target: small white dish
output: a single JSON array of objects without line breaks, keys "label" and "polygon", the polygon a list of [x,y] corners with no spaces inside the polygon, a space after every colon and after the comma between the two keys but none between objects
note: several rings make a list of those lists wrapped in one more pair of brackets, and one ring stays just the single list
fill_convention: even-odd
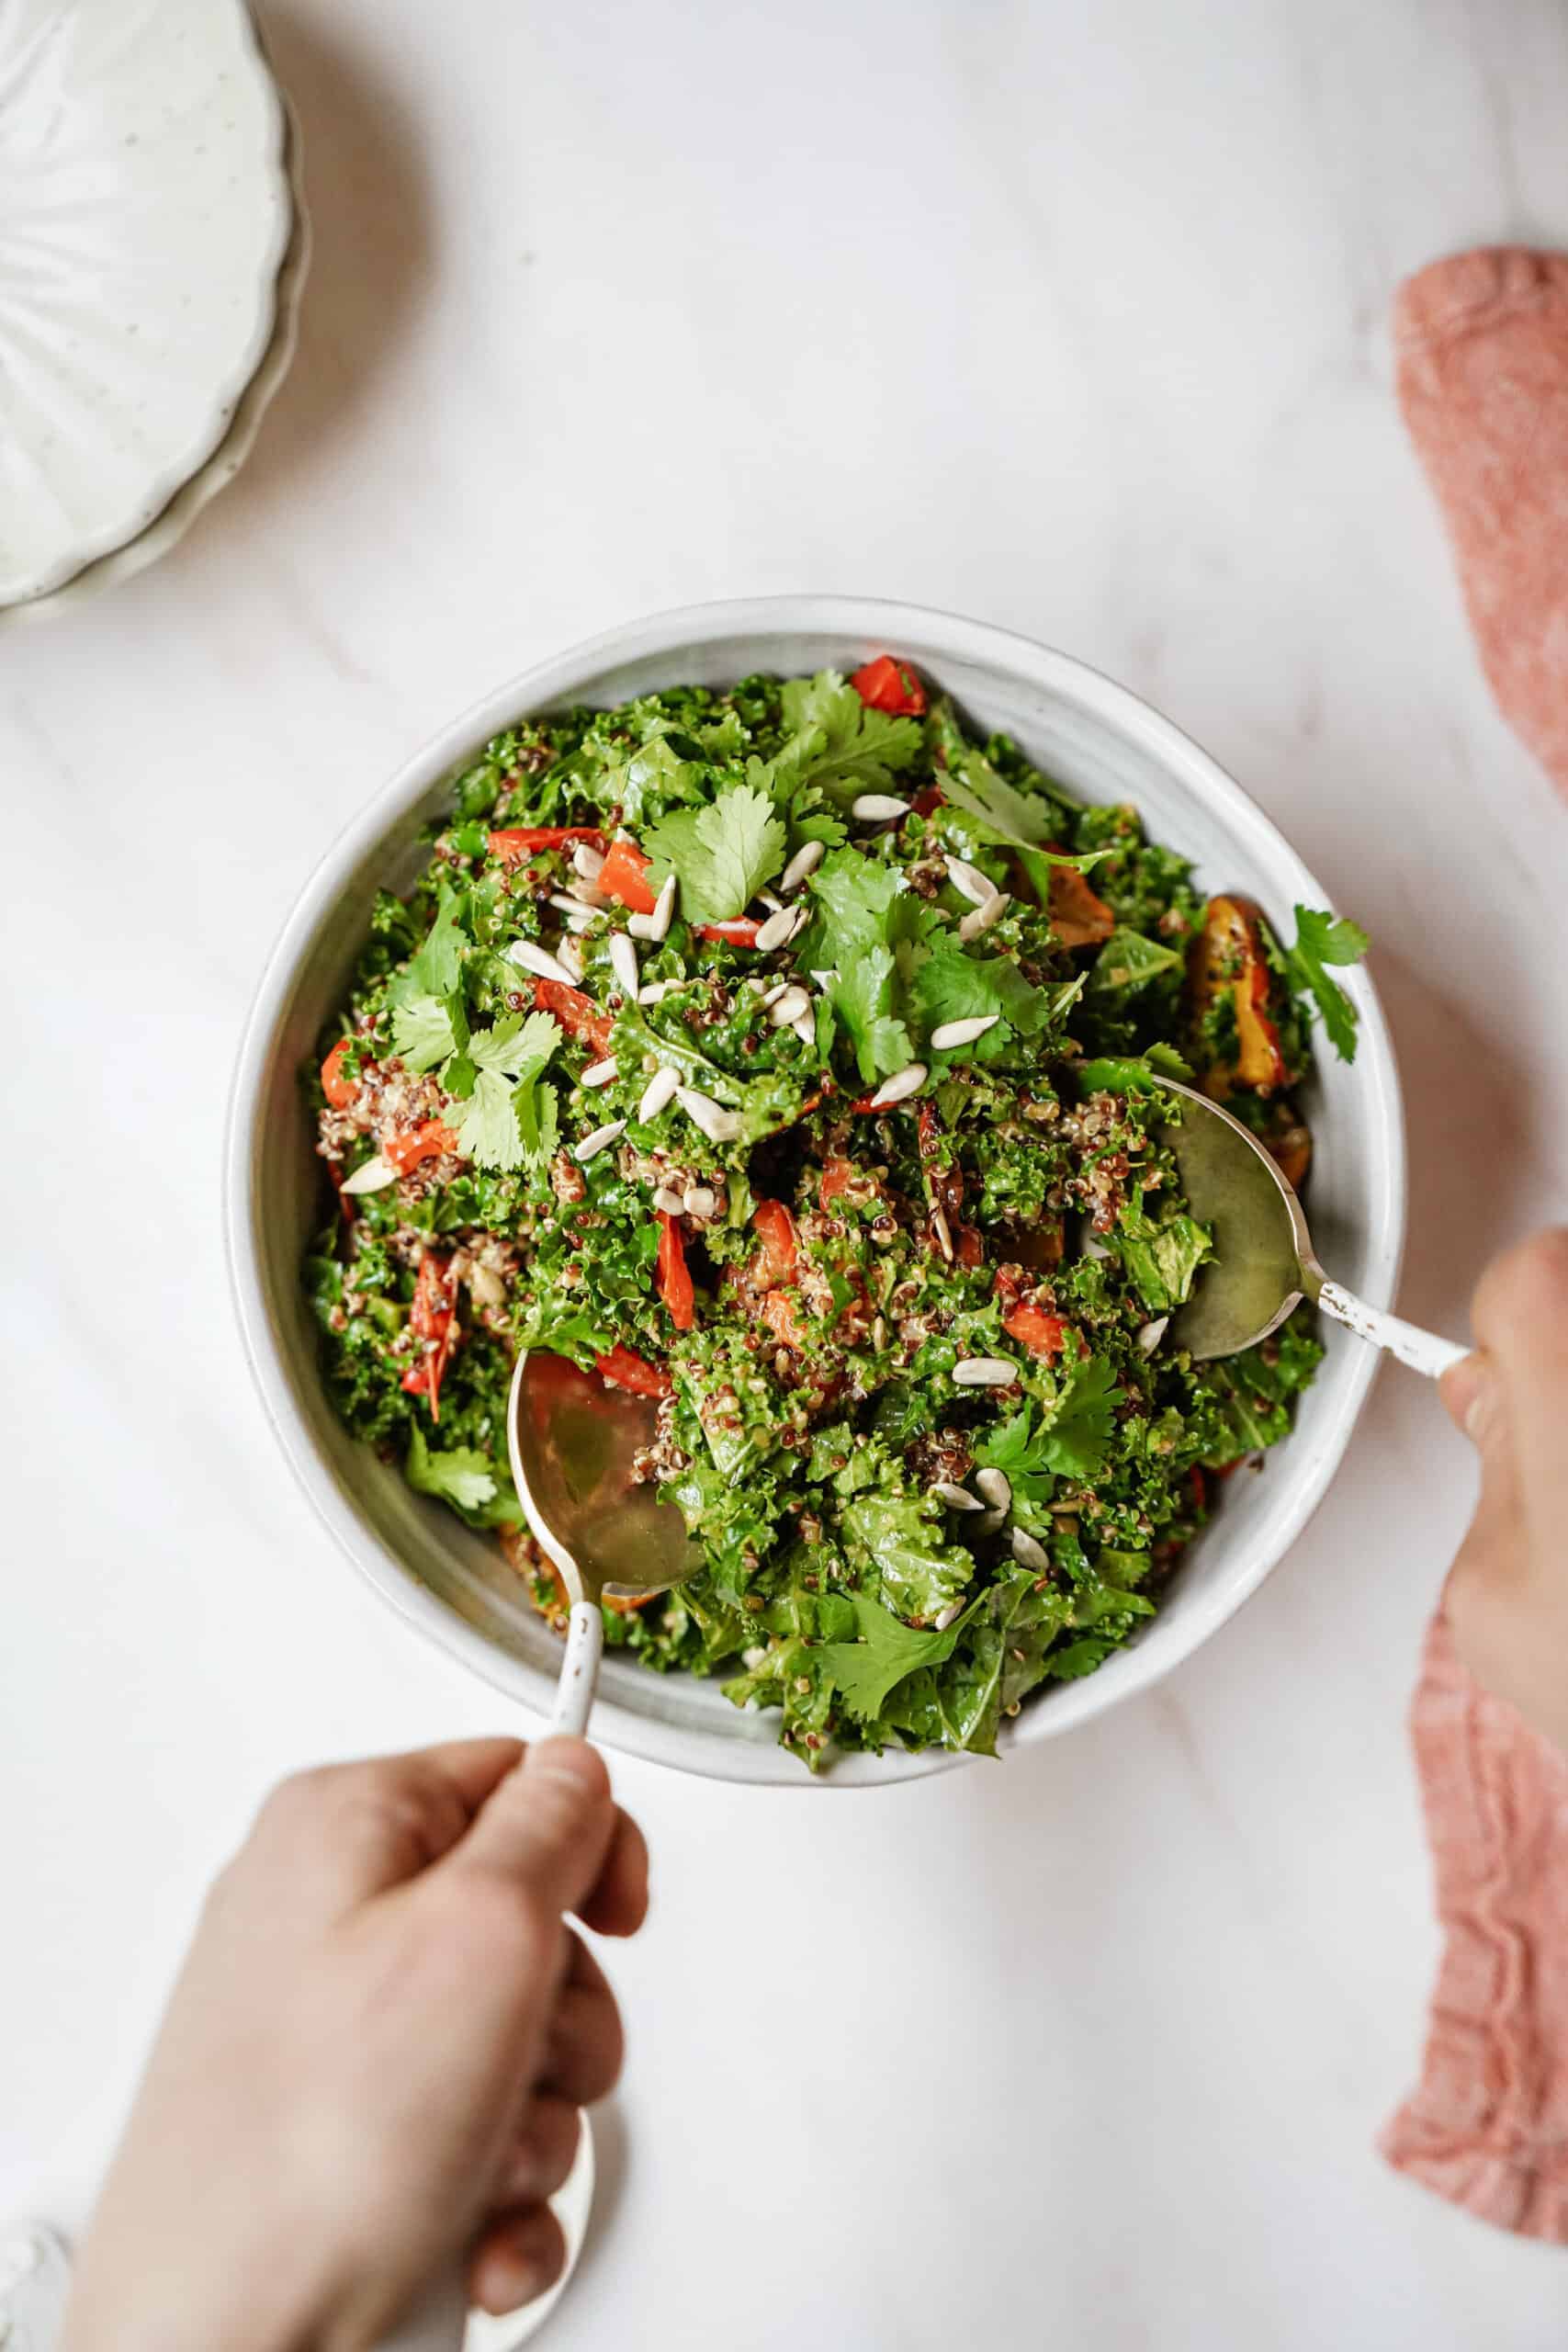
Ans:
[{"label": "small white dish", "polygon": [[[378,1592],[417,1629],[536,1715],[549,1717],[561,1660],[558,1642],[527,1603],[495,1546],[409,1488],[400,1471],[350,1437],[329,1401],[299,1270],[321,1213],[320,1170],[299,1079],[360,954],[377,888],[406,888],[425,860],[420,830],[450,805],[451,783],[487,739],[520,715],[586,703],[609,705],[661,686],[855,667],[874,654],[893,650],[953,695],[982,732],[1009,731],[1034,763],[1089,803],[1135,802],[1154,836],[1193,859],[1201,886],[1247,894],[1288,929],[1294,902],[1328,906],[1323,888],[1245,791],[1180,730],[1125,689],[1068,656],[976,621],[876,600],[810,595],[722,604],[659,615],[612,631],[503,684],[430,742],[347,826],[305,889],[271,956],[241,1046],[227,1137],[226,1224],[237,1310],[263,1398],[295,1473],[343,1548]],[[1302,1400],[1294,1431],[1257,1476],[1236,1477],[1142,1636],[1089,1676],[1032,1699],[1004,1738],[1004,1747],[1032,1745],[1087,1721],[1156,1681],[1217,1631],[1259,1587],[1304,1527],[1339,1465],[1380,1360],[1350,1332],[1330,1326],[1320,1374]],[[1391,1303],[1402,1258],[1407,1191],[1403,1111],[1392,1046],[1371,978],[1360,968],[1343,976],[1361,1019],[1353,1066],[1324,1054],[1309,1107],[1317,1142],[1311,1199],[1314,1232],[1345,1285],[1378,1307]],[[816,1777],[776,1744],[776,1717],[735,1710],[714,1681],[654,1674],[615,1656],[604,1666],[593,1729],[602,1744],[713,1778],[838,1790],[922,1776],[963,1760],[943,1751],[844,1755]]]},{"label": "small white dish", "polygon": [[0,606],[42,597],[145,529],[220,445],[274,336],[277,275],[289,242],[292,207],[284,157],[285,114],[243,0],[11,0],[0,13]]}]

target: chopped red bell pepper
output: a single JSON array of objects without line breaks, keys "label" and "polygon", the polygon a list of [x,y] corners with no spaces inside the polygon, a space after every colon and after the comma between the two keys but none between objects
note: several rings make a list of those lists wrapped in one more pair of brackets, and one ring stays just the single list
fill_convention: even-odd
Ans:
[{"label": "chopped red bell pepper", "polygon": [[607,836],[597,827],[536,827],[502,829],[489,832],[488,842],[491,853],[509,865],[515,865],[531,856],[577,842],[586,842],[604,854],[608,849]]},{"label": "chopped red bell pepper", "polygon": [[459,1139],[455,1132],[439,1118],[425,1121],[413,1129],[394,1136],[381,1145],[381,1155],[400,1177],[427,1159],[457,1150]]},{"label": "chopped red bell pepper", "polygon": [[532,978],[532,990],[535,1007],[551,1014],[570,1036],[590,1044],[600,1057],[608,1055],[614,1025],[613,1016],[600,1008],[590,996],[562,982],[544,977]]},{"label": "chopped red bell pepper", "polygon": [[1067,1325],[1062,1317],[1031,1304],[1018,1306],[1003,1319],[1002,1329],[1033,1354],[1052,1359],[1063,1351],[1067,1334]]},{"label": "chopped red bell pepper", "polygon": [[762,1306],[763,1319],[776,1339],[784,1345],[796,1351],[802,1351],[807,1343],[807,1336],[800,1324],[795,1299],[788,1289],[773,1288],[765,1293]]},{"label": "chopped red bell pepper", "polygon": [[656,895],[645,878],[651,861],[632,842],[617,838],[610,846],[595,885],[604,895],[623,904],[632,911],[643,914],[653,913],[657,903]]},{"label": "chopped red bell pepper", "polygon": [[663,1398],[672,1392],[672,1381],[665,1371],[648,1363],[624,1345],[618,1344],[606,1354],[596,1356],[595,1364],[602,1376],[634,1394],[651,1398]]},{"label": "chopped red bell pepper", "polygon": [[420,1359],[405,1374],[400,1385],[404,1392],[427,1396],[434,1423],[439,1420],[439,1390],[454,1340],[456,1318],[456,1284],[451,1276],[452,1259],[428,1250],[422,1251],[409,1317],[410,1330],[425,1344]]},{"label": "chopped red bell pepper", "polygon": [[855,1180],[856,1172],[853,1162],[836,1155],[826,1162],[818,1188],[819,1205],[825,1212],[835,1198],[849,1189]]},{"label": "chopped red bell pepper", "polygon": [[798,1240],[794,1218],[784,1202],[764,1198],[756,1204],[751,1221],[761,1244],[762,1271],[770,1286],[792,1283],[797,1275]]},{"label": "chopped red bell pepper", "polygon": [[923,685],[912,671],[887,654],[869,662],[854,673],[850,681],[865,705],[893,715],[921,715],[927,709],[927,699]]},{"label": "chopped red bell pepper", "polygon": [[917,794],[912,804],[915,812],[924,818],[931,816],[943,805],[943,796],[939,788],[933,786],[927,786]]},{"label": "chopped red bell pepper", "polygon": [[761,925],[759,921],[749,918],[739,918],[694,926],[694,935],[698,938],[746,948],[755,948]]},{"label": "chopped red bell pepper", "polygon": [[967,1270],[978,1268],[984,1261],[984,1247],[981,1234],[976,1227],[964,1224],[953,1231],[954,1254],[958,1264]]},{"label": "chopped red bell pepper", "polygon": [[691,1330],[694,1320],[694,1290],[685,1261],[683,1242],[678,1223],[671,1214],[660,1212],[656,1272],[659,1293],[679,1331]]},{"label": "chopped red bell pepper", "polygon": [[342,1068],[343,1060],[352,1048],[352,1041],[344,1037],[334,1046],[323,1061],[321,1071],[321,1086],[328,1103],[334,1108],[346,1108],[355,1099],[358,1091],[358,1081],[344,1075]]}]

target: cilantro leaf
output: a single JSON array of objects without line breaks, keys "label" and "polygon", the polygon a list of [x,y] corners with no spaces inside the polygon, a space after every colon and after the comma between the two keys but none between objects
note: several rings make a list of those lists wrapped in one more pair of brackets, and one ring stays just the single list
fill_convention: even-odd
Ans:
[{"label": "cilantro leaf", "polygon": [[918,1668],[941,1664],[953,1652],[964,1620],[940,1632],[909,1628],[879,1602],[857,1592],[851,1597],[861,1638],[852,1642],[833,1642],[824,1645],[821,1655],[849,1713],[865,1722],[880,1714],[894,1686]]},{"label": "cilantro leaf", "polygon": [[459,899],[447,884],[442,884],[436,916],[424,944],[410,960],[402,978],[406,985],[397,990],[399,1001],[406,1001],[418,991],[438,999],[450,996],[458,985],[467,939],[458,919]]},{"label": "cilantro leaf", "polygon": [[561,1030],[549,1015],[538,1011],[523,1017],[513,1014],[470,1037],[467,1053],[474,1070],[472,1091],[452,1117],[461,1150],[481,1166],[502,1170],[542,1163],[554,1149],[558,1128],[554,1088],[537,1083],[561,1039]]},{"label": "cilantro leaf", "polygon": [[547,1065],[563,1035],[558,1023],[547,1012],[536,1010],[525,1016],[509,1015],[488,1031],[476,1032],[470,1036],[468,1050],[477,1068],[522,1081],[536,1077]]},{"label": "cilantro leaf", "polygon": [[840,1021],[853,1046],[860,1075],[867,1083],[889,1076],[915,1059],[907,1026],[890,1012],[895,965],[890,951],[878,946],[849,959],[846,967],[836,972],[824,993],[837,1018]]},{"label": "cilantro leaf", "polygon": [[1298,904],[1295,909],[1297,941],[1284,952],[1286,977],[1293,994],[1309,996],[1314,1001],[1331,1043],[1341,1059],[1351,1062],[1356,1053],[1358,1010],[1343,988],[1328,976],[1327,966],[1354,966],[1365,954],[1370,944],[1367,933],[1355,923]]},{"label": "cilantro leaf", "polygon": [[1175,1049],[1163,1041],[1156,1041],[1140,1057],[1098,1057],[1080,1063],[1077,1076],[1086,1094],[1102,1091],[1132,1093],[1149,1092],[1167,1077],[1190,1083],[1193,1074],[1191,1067]]},{"label": "cilantro leaf", "polygon": [[657,887],[673,871],[681,888],[681,912],[690,922],[720,922],[740,916],[758,890],[784,866],[787,837],[785,826],[768,794],[750,783],[728,786],[716,800],[695,808],[680,808],[669,812],[645,834],[643,845],[652,863],[650,879]]},{"label": "cilantro leaf", "polygon": [[1096,991],[1105,992],[1137,989],[1162,974],[1181,971],[1186,961],[1181,952],[1131,928],[1118,927],[1106,940],[1095,960],[1089,978],[1089,986]]},{"label": "cilantro leaf", "polygon": [[886,714],[864,704],[856,690],[834,671],[823,671],[810,679],[786,681],[780,693],[784,722],[795,740],[785,745],[773,763],[776,771],[799,784],[813,783],[842,806],[860,793],[886,789],[895,773],[910,766],[922,749],[922,730],[914,718]]},{"label": "cilantro leaf", "polygon": [[393,1043],[408,1071],[421,1075],[448,1058],[457,1048],[453,1022],[446,1002],[423,991],[415,991],[391,1008]]},{"label": "cilantro leaf", "polygon": [[525,1164],[525,1153],[518,1124],[514,1087],[494,1070],[482,1069],[476,1072],[472,1091],[450,1117],[462,1153],[479,1165],[499,1170],[515,1170]]},{"label": "cilantro leaf", "polygon": [[1048,1466],[1060,1475],[1085,1479],[1098,1472],[1108,1450],[1113,1428],[1112,1402],[1117,1393],[1117,1374],[1113,1366],[1103,1358],[1092,1357],[1077,1366],[1047,1419],[1042,1433],[1042,1449]]},{"label": "cilantro leaf", "polygon": [[497,1497],[498,1487],[488,1456],[475,1448],[458,1447],[432,1452],[420,1428],[416,1425],[412,1428],[409,1451],[403,1465],[406,1480],[416,1492],[448,1501],[464,1513],[476,1512]]},{"label": "cilantro leaf", "polygon": [[[1030,984],[1015,962],[1005,956],[971,955],[955,941],[945,937],[912,964],[908,997],[913,1016],[928,1033],[951,1021],[997,1014],[1000,1020],[973,1044],[953,1050],[965,1060],[991,1061],[1007,1053],[1012,1036],[1036,1037],[1050,1025],[1055,1009],[1051,993]],[[950,1055],[940,1051],[932,1057],[937,1066],[944,1066]]]},{"label": "cilantro leaf", "polygon": [[869,1082],[904,1067],[914,1058],[908,1029],[895,1008],[896,949],[918,946],[935,924],[932,910],[907,888],[900,872],[847,848],[829,853],[813,879],[814,924],[797,956],[804,968],[830,968],[834,975],[824,992],[853,1046],[861,1076]]}]

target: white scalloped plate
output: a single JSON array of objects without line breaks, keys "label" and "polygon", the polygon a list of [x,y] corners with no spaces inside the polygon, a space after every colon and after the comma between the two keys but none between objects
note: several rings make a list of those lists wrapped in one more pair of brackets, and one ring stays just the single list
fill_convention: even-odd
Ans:
[{"label": "white scalloped plate", "polygon": [[41,597],[145,529],[220,447],[274,336],[276,283],[292,224],[282,104],[242,0],[5,0],[0,15],[0,605]]}]

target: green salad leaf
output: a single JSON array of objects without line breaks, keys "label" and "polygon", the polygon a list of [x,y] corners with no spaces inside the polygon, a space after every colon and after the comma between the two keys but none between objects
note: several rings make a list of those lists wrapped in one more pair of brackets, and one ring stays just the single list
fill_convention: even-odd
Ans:
[{"label": "green salad leaf", "polygon": [[1352,1001],[1325,967],[1353,966],[1364,956],[1370,944],[1367,933],[1356,922],[1296,905],[1297,941],[1283,952],[1287,980],[1293,992],[1309,995],[1315,1003],[1330,1040],[1339,1057],[1348,1063],[1355,1058],[1359,1014]]}]

